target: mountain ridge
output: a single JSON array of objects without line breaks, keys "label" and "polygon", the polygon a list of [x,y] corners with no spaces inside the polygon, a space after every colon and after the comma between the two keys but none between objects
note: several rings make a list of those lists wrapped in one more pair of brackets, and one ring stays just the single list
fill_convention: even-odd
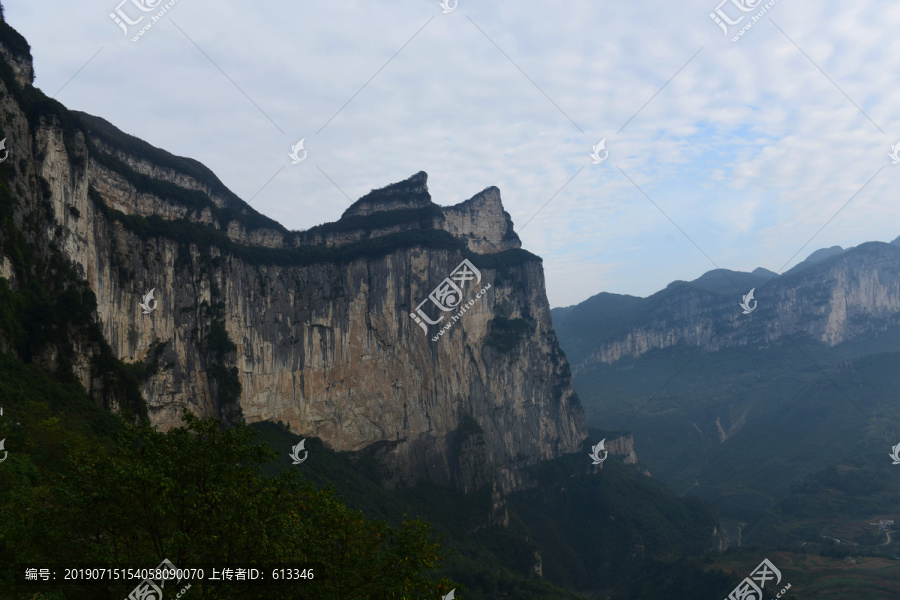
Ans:
[{"label": "mountain ridge", "polygon": [[[213,206],[200,208],[199,214],[148,212],[148,208],[137,202],[114,205],[126,214],[157,215],[167,219],[185,217],[197,223],[210,224],[225,232],[231,240],[245,245],[275,248],[289,248],[304,245],[334,247],[422,227],[447,230],[453,236],[466,242],[470,250],[477,253],[494,253],[521,248],[521,243],[514,231],[510,216],[503,208],[499,190],[492,186],[455,205],[441,207],[433,202],[427,188],[427,174],[421,171],[404,180],[372,190],[351,204],[337,221],[316,225],[304,230],[289,230],[276,221],[256,211],[225,186],[212,171],[194,159],[174,155],[122,131],[104,119],[79,111],[72,111],[89,132],[91,141],[108,162],[119,161],[138,175],[162,180],[187,190],[203,192]],[[121,182],[97,191],[103,196],[115,195],[123,186]],[[122,167],[112,162],[109,169],[122,171]]]},{"label": "mountain ridge", "polygon": [[[385,485],[407,485],[423,479],[467,491],[491,484],[506,492],[531,486],[530,466],[577,450],[588,434],[580,404],[571,387],[571,374],[551,326],[541,259],[523,249],[496,187],[489,187],[457,205],[443,208],[431,201],[424,171],[364,195],[336,222],[293,233],[250,207],[199,162],[167,153],[120,131],[101,118],[71,111],[34,88],[27,44],[5,24],[0,36],[3,132],[15,158],[0,167],[8,184],[6,234],[14,235],[12,223],[25,223],[40,252],[71,269],[85,298],[85,323],[94,333],[39,347],[46,368],[67,370],[98,403],[116,413],[131,407],[164,431],[180,423],[181,408],[228,421],[284,421],[294,434],[318,437],[333,450],[371,454],[391,475]],[[22,255],[7,243],[0,255],[0,274],[16,295],[26,280]],[[104,369],[115,363],[141,375],[129,383],[128,402]],[[0,346],[14,348],[13,334],[0,331]]]},{"label": "mountain ridge", "polygon": [[755,284],[754,296],[745,309],[741,301],[755,283],[745,272],[744,289],[721,284],[724,273],[715,270],[692,282],[675,282],[647,298],[599,294],[579,305],[551,311],[560,343],[572,366],[574,386],[583,402],[589,426],[609,429],[627,426],[640,450],[641,461],[654,475],[683,494],[699,496],[716,504],[726,525],[725,542],[820,548],[823,536],[852,541],[843,554],[864,552],[893,557],[897,550],[877,546],[862,525],[884,512],[892,517],[892,504],[900,489],[893,479],[881,477],[900,419],[895,396],[900,345],[900,247],[897,243],[867,242],[852,248],[833,247],[816,251],[791,271]]},{"label": "mountain ridge", "polygon": [[[730,345],[752,343],[771,344],[790,333],[802,330],[831,346],[854,336],[851,329],[845,329],[849,312],[857,316],[867,314],[881,319],[900,311],[900,261],[896,243],[868,242],[852,248],[838,251],[833,248],[815,252],[794,268],[776,277],[768,277],[766,272],[757,269],[753,273],[713,270],[690,282],[674,281],[665,288],[646,298],[627,296],[628,310],[605,306],[611,313],[584,321],[585,310],[597,296],[565,310],[553,309],[557,330],[566,332],[569,345],[566,352],[576,372],[592,361],[613,362],[625,356],[635,358],[653,349],[660,349],[683,343],[712,351]],[[755,288],[755,298],[762,310],[776,310],[774,323],[762,328],[750,320],[748,332],[738,327],[741,312],[737,303],[751,288]],[[799,312],[809,317],[803,323],[797,320],[797,304],[788,291],[799,285],[824,294],[825,287],[833,291],[826,305]],[[659,323],[667,323],[668,334],[653,333],[655,326],[634,321],[638,313]],[[611,330],[603,324],[615,319],[623,320],[620,329]],[[594,344],[594,340],[609,340],[612,345]],[[583,315],[581,321],[572,320],[575,314]],[[838,284],[851,286],[847,289],[837,288]]]}]

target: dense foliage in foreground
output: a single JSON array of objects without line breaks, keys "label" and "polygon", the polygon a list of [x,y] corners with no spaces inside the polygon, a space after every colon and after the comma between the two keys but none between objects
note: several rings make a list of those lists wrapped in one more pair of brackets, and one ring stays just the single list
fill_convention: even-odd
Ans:
[{"label": "dense foliage in foreground", "polygon": [[[430,526],[419,519],[405,520],[399,528],[364,519],[361,513],[347,508],[329,488],[319,489],[290,470],[273,479],[259,474],[259,466],[273,458],[273,451],[250,442],[257,434],[243,424],[223,429],[215,419],[200,419],[185,413],[186,426],[163,434],[150,427],[124,425],[113,446],[96,445],[67,456],[61,469],[39,485],[30,485],[29,476],[38,474],[20,461],[18,469],[3,470],[4,489],[0,510],[0,556],[5,564],[26,563],[69,565],[88,564],[129,567],[156,567],[165,557],[180,569],[214,565],[271,565],[305,563],[314,567],[315,579],[264,589],[231,582],[223,585],[191,580],[192,599],[258,598],[300,598],[345,599],[439,597],[453,588],[452,582],[426,576],[446,555],[430,537]],[[35,586],[19,587],[6,598],[119,600],[127,595],[137,582],[73,587],[48,586],[35,597]],[[11,590],[12,584],[7,578],[1,587]]]}]

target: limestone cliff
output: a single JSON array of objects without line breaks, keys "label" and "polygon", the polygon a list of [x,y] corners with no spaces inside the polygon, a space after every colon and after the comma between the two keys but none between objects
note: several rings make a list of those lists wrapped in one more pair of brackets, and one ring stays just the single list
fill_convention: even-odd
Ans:
[{"label": "limestone cliff", "polygon": [[[637,358],[651,351],[678,346],[700,347],[706,352],[747,345],[763,348],[780,343],[785,336],[801,334],[828,346],[832,346],[879,335],[900,325],[900,246],[894,243],[869,242],[853,248],[832,253],[823,259],[805,261],[785,274],[760,277],[747,273],[713,271],[694,282],[675,282],[662,291],[647,298],[608,295],[587,301],[576,307],[555,310],[556,325],[567,345],[566,351],[576,374],[590,369],[592,365],[614,363],[624,358]],[[742,298],[753,287],[756,309],[745,315],[739,305]],[[706,284],[714,276],[720,280],[719,290]]]},{"label": "limestone cliff", "polygon": [[638,461],[634,446],[633,435],[627,434],[607,440],[603,447],[612,455],[624,457],[622,461],[626,464],[636,464]]},{"label": "limestone cliff", "polygon": [[[180,409],[232,419],[285,421],[296,434],[320,437],[330,448],[376,455],[394,485],[424,478],[468,490],[491,484],[506,492],[529,485],[527,466],[574,451],[587,435],[584,417],[551,324],[540,258],[523,250],[496,188],[488,188],[457,206],[442,208],[430,200],[425,172],[366,195],[348,209],[339,221],[296,233],[255,212],[198,162],[166,153],[120,131],[101,119],[69,111],[31,87],[31,60],[27,47],[4,22],[0,43],[0,113],[12,160],[1,171],[10,191],[15,224],[36,223],[33,243],[65,258],[96,296],[95,319],[115,358],[154,366],[140,386],[151,422],[163,429],[180,424]],[[120,399],[96,374],[97,344],[76,343],[75,377],[100,402],[118,411]],[[0,251],[0,274],[14,289],[17,280],[9,258]],[[42,360],[51,369],[57,357],[51,351]]]}]

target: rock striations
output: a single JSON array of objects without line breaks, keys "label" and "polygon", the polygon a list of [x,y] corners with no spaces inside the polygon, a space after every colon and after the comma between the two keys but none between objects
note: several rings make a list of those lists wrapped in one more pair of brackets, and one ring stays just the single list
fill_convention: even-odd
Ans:
[{"label": "rock striations", "polygon": [[[576,374],[626,359],[636,359],[651,352],[676,347],[696,347],[708,352],[743,346],[766,348],[784,343],[784,338],[799,335],[830,347],[863,340],[895,331],[900,322],[900,247],[893,243],[870,242],[845,250],[836,247],[821,250],[782,275],[758,269],[752,273],[715,270],[692,282],[677,281],[648,298],[600,294],[577,306],[554,309],[555,324]],[[750,289],[754,290],[755,310],[745,314],[738,303]]]},{"label": "rock striations", "polygon": [[[283,421],[298,435],[319,437],[332,449],[374,455],[393,486],[426,479],[468,490],[494,484],[505,492],[529,486],[528,466],[577,450],[587,435],[583,413],[571,385],[569,368],[552,329],[540,258],[523,250],[496,188],[489,188],[456,206],[442,208],[430,200],[425,172],[368,194],[349,207],[339,221],[294,233],[251,209],[198,162],[174,156],[119,131],[103,119],[67,110],[31,87],[31,58],[24,40],[2,22],[0,78],[3,131],[13,158],[4,172],[14,196],[15,221],[39,217],[43,247],[58,249],[97,296],[96,319],[116,358],[155,366],[140,386],[151,422],[163,429],[180,424],[180,409],[232,419]],[[72,369],[87,391],[115,411],[118,399],[95,376],[91,360],[98,348],[83,344]],[[15,272],[0,251],[0,275],[15,287]],[[139,305],[152,288],[155,296],[148,315]]]}]

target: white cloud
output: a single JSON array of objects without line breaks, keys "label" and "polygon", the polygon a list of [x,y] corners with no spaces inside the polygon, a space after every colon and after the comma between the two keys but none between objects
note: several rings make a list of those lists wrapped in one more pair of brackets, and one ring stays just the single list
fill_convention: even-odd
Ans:
[{"label": "white cloud", "polygon": [[[881,168],[888,165],[812,242],[796,261],[818,248],[900,236],[900,205],[891,198],[900,174],[886,154],[900,138],[900,77],[893,60],[899,53],[900,4],[864,0],[849,7],[833,0],[816,4],[779,2],[736,43],[731,43],[708,17],[716,2],[568,3],[564,7],[528,0],[477,3],[461,0],[454,12],[442,15],[437,1],[265,3],[251,7],[235,0],[181,0],[136,44],[127,40],[109,17],[117,1],[7,0],[6,19],[32,43],[38,86],[51,95],[64,85],[100,47],[104,48],[57,96],[67,106],[104,117],[122,129],[168,151],[204,162],[238,195],[248,200],[282,167],[251,205],[294,229],[334,220],[360,195],[425,169],[434,201],[446,206],[496,184],[518,228],[534,217],[521,234],[526,248],[544,257],[551,305],[570,305],[601,291],[647,295],[676,279],[689,279],[714,266],[623,175],[620,168],[719,266],[732,269],[779,268]],[[606,136],[610,159],[594,166],[587,155],[592,145]],[[286,153],[303,136],[310,156],[301,165],[291,165]],[[585,169],[544,208],[540,209],[581,166]]]}]

